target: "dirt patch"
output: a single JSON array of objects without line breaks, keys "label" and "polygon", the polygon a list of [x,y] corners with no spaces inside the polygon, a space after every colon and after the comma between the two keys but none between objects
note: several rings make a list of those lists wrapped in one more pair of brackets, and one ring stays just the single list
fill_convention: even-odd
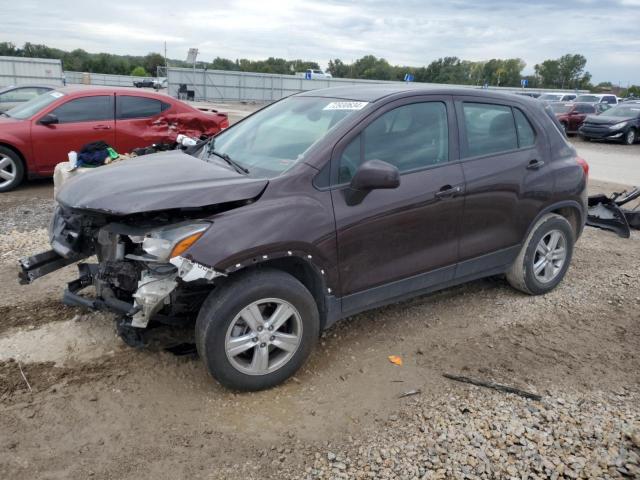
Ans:
[{"label": "dirt patch", "polygon": [[126,355],[121,355],[117,359],[112,356],[107,356],[96,359],[90,363],[85,363],[70,367],[61,367],[52,362],[46,362],[24,363],[14,359],[0,361],[0,403],[7,405],[23,402],[30,403],[48,393],[54,393],[74,385],[79,385],[95,381],[106,382],[113,378],[120,378],[129,373],[126,361]]},{"label": "dirt patch", "polygon": [[[27,479],[97,478],[102,479],[179,478],[420,478],[429,470],[434,478],[474,477],[481,465],[487,479],[532,474],[544,479],[568,472],[592,478],[621,478],[633,474],[636,451],[632,431],[638,424],[640,393],[640,232],[626,240],[604,231],[586,228],[564,283],[544,297],[530,297],[512,290],[502,278],[485,279],[345,319],[324,333],[308,364],[292,379],[271,391],[242,394],[225,390],[212,380],[197,357],[178,357],[156,350],[131,350],[116,337],[111,320],[98,314],[77,313],[58,304],[64,285],[75,273],[72,266],[25,287],[17,285],[15,264],[0,260],[0,319],[9,318],[9,327],[0,322],[1,353],[17,358],[33,390],[29,392],[15,361],[0,360],[0,478]],[[441,376],[445,372],[500,382],[542,394],[542,405],[513,396],[450,382]],[[609,193],[621,186],[591,182],[591,191]],[[403,357],[403,367],[391,364],[386,357],[393,354]],[[400,399],[402,393],[417,388],[422,394]],[[478,452],[492,452],[486,459]]]},{"label": "dirt patch", "polygon": [[0,334],[10,329],[20,327],[26,327],[30,329],[34,329],[47,323],[67,320],[75,316],[85,312],[78,308],[67,306],[58,301],[46,301],[34,302],[28,304],[8,305],[0,305]]}]

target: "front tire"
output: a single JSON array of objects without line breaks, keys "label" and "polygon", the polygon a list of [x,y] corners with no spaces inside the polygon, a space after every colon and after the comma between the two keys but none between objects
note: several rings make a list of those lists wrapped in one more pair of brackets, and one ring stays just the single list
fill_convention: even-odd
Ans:
[{"label": "front tire", "polygon": [[624,137],[624,143],[627,145],[632,145],[636,142],[637,136],[636,130],[634,128],[630,128],[627,132]]},{"label": "front tire", "polygon": [[207,297],[197,317],[195,331],[197,349],[210,374],[227,388],[244,391],[254,391],[270,388],[283,382],[295,373],[306,361],[319,335],[319,313],[314,298],[304,285],[292,276],[282,271],[265,269],[241,273],[236,278],[216,289]]},{"label": "front tire", "polygon": [[22,182],[25,173],[23,161],[14,151],[8,148],[0,146],[0,192],[6,192],[12,190]]},{"label": "front tire", "polygon": [[565,218],[556,214],[546,214],[535,224],[524,243],[518,256],[506,274],[508,282],[516,289],[531,295],[537,295],[544,294],[554,289],[563,279],[571,261],[575,239],[575,235],[571,226]]}]

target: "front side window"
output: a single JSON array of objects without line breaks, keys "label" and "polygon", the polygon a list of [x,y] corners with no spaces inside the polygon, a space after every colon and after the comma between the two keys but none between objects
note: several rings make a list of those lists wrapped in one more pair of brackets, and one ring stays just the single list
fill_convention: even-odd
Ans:
[{"label": "front side window", "polygon": [[584,104],[580,105],[576,105],[575,110],[578,113],[595,113],[596,108],[592,105],[587,104]]},{"label": "front side window", "polygon": [[92,96],[73,99],[50,112],[58,118],[59,123],[69,123],[106,120],[113,120],[113,115],[112,96],[105,95],[103,96]]},{"label": "front side window", "polygon": [[349,145],[341,155],[339,167],[339,183],[349,182],[360,164],[370,160],[381,160],[397,167],[401,173],[448,161],[448,130],[446,105],[442,102],[425,102],[402,106],[386,112],[366,127]]},{"label": "front side window", "polygon": [[468,157],[480,156],[513,150],[518,148],[518,137],[513,115],[510,107],[501,105],[464,102],[463,107],[466,136],[466,149]]},{"label": "front side window", "polygon": [[159,114],[163,111],[169,109],[170,105],[159,100],[144,97],[119,95],[116,99],[116,119],[148,118]]}]

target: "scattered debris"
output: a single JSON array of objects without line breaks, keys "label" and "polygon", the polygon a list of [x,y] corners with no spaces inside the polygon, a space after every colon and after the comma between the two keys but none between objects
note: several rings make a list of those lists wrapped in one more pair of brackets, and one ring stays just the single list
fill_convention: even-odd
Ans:
[{"label": "scattered debris", "polygon": [[422,393],[420,389],[412,389],[414,390],[409,390],[404,392],[401,394],[400,394],[398,398],[403,398],[415,395]]},{"label": "scattered debris", "polygon": [[457,381],[493,389],[504,392],[516,394],[528,399],[539,400],[543,399],[540,395],[525,391],[517,388],[491,382],[472,379],[468,377],[449,374],[446,373],[442,375],[446,378]]},{"label": "scattered debris", "polygon": [[625,209],[621,206],[640,198],[640,188],[636,187],[629,192],[625,191],[618,193],[614,193],[608,197],[603,194],[599,194],[588,197],[588,210],[587,225],[613,231],[623,238],[630,238],[630,228],[640,229],[640,213],[639,204],[632,209]]},{"label": "scattered debris", "polygon": [[403,361],[401,357],[396,355],[390,355],[389,357],[388,355],[388,360],[392,363],[398,366],[402,366],[403,365]]}]

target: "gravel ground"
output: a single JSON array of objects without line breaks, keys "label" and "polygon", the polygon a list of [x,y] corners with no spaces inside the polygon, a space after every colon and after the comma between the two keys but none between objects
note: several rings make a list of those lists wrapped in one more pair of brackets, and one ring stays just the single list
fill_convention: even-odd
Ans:
[{"label": "gravel ground", "polygon": [[[511,290],[502,279],[486,279],[352,317],[326,331],[308,364],[291,380],[274,390],[249,394],[230,393],[211,381],[197,358],[175,356],[152,349],[139,351],[127,348],[114,336],[110,315],[90,314],[60,306],[59,299],[64,282],[74,278],[71,266],[28,287],[17,286],[15,260],[46,247],[46,228],[52,206],[50,182],[41,182],[1,197],[0,251],[0,319],[0,477],[15,480],[85,478],[115,479],[168,478],[216,479],[221,478],[640,478],[640,234],[626,241],[610,233],[588,228],[579,242],[571,269],[561,287],[544,297],[527,297]],[[542,395],[541,402],[444,379],[445,372],[507,384]],[[619,190],[620,186],[591,182],[591,192]],[[386,357],[393,354],[403,357],[403,367],[391,364]],[[404,391],[421,390],[418,394],[399,399]]]}]

